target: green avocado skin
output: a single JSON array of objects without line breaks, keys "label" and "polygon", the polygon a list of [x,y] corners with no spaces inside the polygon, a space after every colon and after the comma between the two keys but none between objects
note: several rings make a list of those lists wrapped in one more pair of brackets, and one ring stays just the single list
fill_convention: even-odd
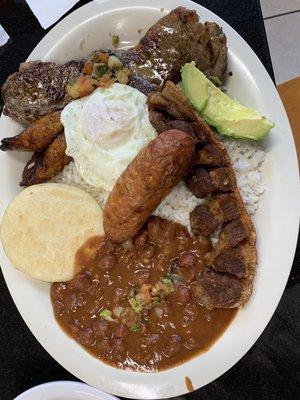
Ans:
[{"label": "green avocado skin", "polygon": [[195,63],[191,62],[183,66],[181,71],[183,91],[193,106],[205,120],[208,124],[216,128],[219,133],[223,135],[235,138],[260,140],[267,136],[270,131],[274,126],[274,123],[269,120],[257,111],[244,106],[237,101],[232,99],[218,88],[199,70],[195,67]]}]

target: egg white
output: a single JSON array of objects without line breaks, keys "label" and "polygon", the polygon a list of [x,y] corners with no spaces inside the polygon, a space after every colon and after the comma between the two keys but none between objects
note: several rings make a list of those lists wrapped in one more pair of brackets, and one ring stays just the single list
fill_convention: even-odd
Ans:
[{"label": "egg white", "polygon": [[61,121],[64,127],[67,146],[66,153],[74,159],[78,173],[88,184],[101,189],[111,191],[115,182],[130,162],[144,146],[156,137],[157,133],[150,123],[148,110],[146,102],[147,98],[143,93],[129,86],[116,83],[107,88],[98,88],[90,95],[71,102],[64,109],[61,114]]}]

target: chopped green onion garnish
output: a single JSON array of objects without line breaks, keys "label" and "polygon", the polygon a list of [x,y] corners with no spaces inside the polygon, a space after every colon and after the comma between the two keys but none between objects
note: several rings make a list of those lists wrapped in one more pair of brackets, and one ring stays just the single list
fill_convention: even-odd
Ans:
[{"label": "chopped green onion garnish", "polygon": [[155,306],[161,303],[161,298],[158,296],[154,296],[154,298],[153,296],[151,300],[153,305],[154,306]]},{"label": "chopped green onion garnish", "polygon": [[102,311],[101,309],[99,316],[100,314],[100,317],[107,321],[111,322],[115,322],[117,321],[112,318],[112,313],[111,311],[107,309],[103,309]]},{"label": "chopped green onion garnish", "polygon": [[167,277],[168,278],[162,278],[161,280],[162,282],[165,286],[165,291],[166,295],[167,295],[173,292],[174,290],[174,285],[171,279]]},{"label": "chopped green onion garnish", "polygon": [[142,304],[134,297],[133,297],[128,300],[131,306],[136,313],[140,313],[142,310]]},{"label": "chopped green onion garnish", "polygon": [[161,278],[161,280],[156,283],[152,289],[152,295],[154,296],[158,296],[162,298],[163,298],[168,295],[174,291],[174,285],[170,278],[164,277],[166,278]]},{"label": "chopped green onion garnish", "polygon": [[107,71],[107,67],[102,63],[94,63],[93,68],[93,70],[91,76],[96,79],[102,77]]},{"label": "chopped green onion garnish", "polygon": [[136,288],[133,288],[129,291],[128,298],[135,297],[135,296],[137,293],[137,292]]},{"label": "chopped green onion garnish", "polygon": [[130,331],[132,332],[136,332],[140,330],[141,326],[141,325],[140,323],[136,323],[134,324],[130,327]]},{"label": "chopped green onion garnish", "polygon": [[113,314],[118,318],[120,317],[124,310],[124,307],[121,307],[117,306],[113,308]]},{"label": "chopped green onion garnish", "polygon": [[182,281],[180,280],[182,280],[180,275],[179,274],[171,273],[167,275],[169,276],[168,277],[173,283],[174,284],[176,285],[178,283]]}]

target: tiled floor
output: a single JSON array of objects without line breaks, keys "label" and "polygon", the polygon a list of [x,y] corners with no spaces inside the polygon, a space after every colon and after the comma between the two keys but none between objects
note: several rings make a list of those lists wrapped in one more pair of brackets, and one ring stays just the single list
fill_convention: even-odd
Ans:
[{"label": "tiled floor", "polygon": [[300,75],[300,0],[260,0],[261,3],[270,50],[275,75],[276,83],[278,84]]}]

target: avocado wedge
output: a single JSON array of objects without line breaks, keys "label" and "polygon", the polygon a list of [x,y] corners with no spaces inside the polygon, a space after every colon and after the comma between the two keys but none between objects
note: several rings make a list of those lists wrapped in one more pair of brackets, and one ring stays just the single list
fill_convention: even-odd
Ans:
[{"label": "avocado wedge", "polygon": [[206,121],[210,125],[216,128],[219,133],[223,135],[235,138],[239,138],[259,140],[267,136],[274,124],[257,111],[244,106],[237,101],[232,99],[215,86],[202,72],[195,67],[195,63],[191,62],[183,66],[181,71],[183,90],[190,102]]}]

